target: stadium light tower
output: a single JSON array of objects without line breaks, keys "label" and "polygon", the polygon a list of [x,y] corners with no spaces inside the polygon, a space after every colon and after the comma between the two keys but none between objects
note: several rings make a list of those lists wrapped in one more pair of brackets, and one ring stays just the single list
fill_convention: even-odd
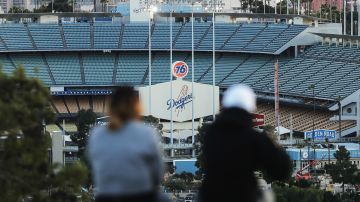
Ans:
[{"label": "stadium light tower", "polygon": [[349,35],[353,36],[354,31],[353,33],[353,27],[354,21],[353,23],[354,17],[353,15],[354,11],[354,1],[352,0],[351,3],[351,12],[350,10],[351,14],[351,34]]},{"label": "stadium light tower", "polygon": [[347,1],[345,0],[343,0],[343,35],[346,35],[346,7]]},{"label": "stadium light tower", "polygon": [[357,128],[358,126],[357,135],[359,138],[360,134],[360,94],[358,95],[357,106]]},{"label": "stadium light tower", "polygon": [[[173,8],[172,2],[170,2],[170,11],[169,9],[170,15],[169,20],[170,25],[169,30],[170,28],[170,33],[169,37],[170,39],[169,43],[170,47],[170,100],[172,100],[173,86],[173,77],[172,73],[173,55],[173,41],[172,34],[173,36],[172,23],[172,15],[174,11]],[[171,134],[170,142],[172,146],[173,144],[173,110],[170,110],[170,136]],[[170,152],[173,153],[173,151]]]},{"label": "stadium light tower", "polygon": [[[195,66],[194,61],[194,3],[196,2],[192,1],[192,5],[191,20],[191,53],[192,57],[191,61],[192,65],[192,74],[191,81],[192,95],[194,95],[194,75],[195,71],[194,70]],[[192,103],[192,144],[196,143],[195,142],[194,125],[194,100],[190,103]],[[194,149],[192,155],[194,156]]]},{"label": "stadium light tower", "polygon": [[[313,83],[311,86],[310,84],[309,90],[312,90],[313,102],[313,118],[312,123],[313,121],[312,126],[312,135],[313,151],[313,158],[314,162],[316,159],[316,155],[315,138],[315,86]],[[316,174],[316,170],[315,166],[317,165],[314,165],[314,174]]]},{"label": "stadium light tower", "polygon": [[151,92],[152,90],[152,54],[151,33],[151,29],[154,17],[154,13],[158,12],[157,11],[157,7],[153,5],[150,5],[149,10],[149,23],[148,38],[148,42],[149,60],[149,113],[151,116],[152,112],[151,102],[152,96]]},{"label": "stadium light tower", "polygon": [[154,14],[158,11],[158,9],[155,5],[148,1],[149,3],[145,6],[142,7],[136,10],[139,12],[149,12],[148,29],[148,72],[148,77],[149,93],[148,97],[149,97],[148,103],[149,107],[149,115],[153,114],[152,113],[152,104],[151,100],[152,96],[151,92],[152,90],[152,56],[151,29],[153,22],[154,18]]},{"label": "stadium light tower", "polygon": [[215,13],[214,9],[215,7],[215,3],[214,6],[212,13],[212,44],[213,48],[212,46],[213,54],[213,73],[212,77],[213,83],[213,122],[215,119]]}]

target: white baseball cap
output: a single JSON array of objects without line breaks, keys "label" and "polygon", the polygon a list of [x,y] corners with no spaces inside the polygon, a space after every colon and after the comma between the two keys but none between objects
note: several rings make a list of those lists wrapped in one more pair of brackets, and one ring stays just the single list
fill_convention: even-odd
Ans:
[{"label": "white baseball cap", "polygon": [[239,84],[240,85],[236,85],[232,86],[225,91],[222,102],[223,102],[223,107],[226,108],[233,108],[233,107],[242,109],[250,113],[251,113],[255,112],[256,108],[256,95],[252,89],[248,86],[247,85]]}]

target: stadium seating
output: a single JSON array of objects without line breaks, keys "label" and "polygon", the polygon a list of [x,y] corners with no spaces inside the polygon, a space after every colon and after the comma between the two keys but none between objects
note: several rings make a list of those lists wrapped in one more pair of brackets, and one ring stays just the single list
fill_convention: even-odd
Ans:
[{"label": "stadium seating", "polygon": [[0,53],[0,66],[3,72],[9,74],[13,72],[15,68],[13,64],[9,60],[6,56],[7,55],[1,55]]},{"label": "stadium seating", "polygon": [[123,34],[121,48],[126,49],[143,49],[145,48],[149,33],[148,26],[147,24],[139,23],[132,23],[134,24],[129,24],[124,27],[124,32]]},{"label": "stadium seating", "polygon": [[34,49],[33,44],[32,46],[31,40],[24,25],[22,24],[1,24],[0,27],[0,36],[2,40],[6,45],[9,51],[10,50],[25,50]]},{"label": "stadium seating", "polygon": [[76,98],[73,96],[66,96],[64,100],[65,100],[65,104],[69,110],[70,113],[76,113],[80,110],[79,109],[77,105]]},{"label": "stadium seating", "polygon": [[[232,35],[236,33],[236,31],[241,25],[240,26],[237,24],[232,24],[216,23],[215,26],[215,46],[217,50],[223,49],[223,47],[227,41]],[[203,39],[201,44],[199,45],[198,49],[203,50],[212,50],[212,43],[213,37],[212,33],[213,31],[213,27],[211,26],[209,31],[208,31],[206,35]],[[222,31],[217,31],[220,30]]]},{"label": "stadium seating", "polygon": [[[290,113],[292,117],[292,128],[296,131],[307,131],[311,130],[313,118],[315,116],[315,127],[320,129],[339,130],[339,123],[336,121],[328,121],[333,116],[332,112],[325,110],[317,110],[315,115],[313,113],[311,108],[307,109],[303,107],[280,105],[280,122],[283,127],[287,128],[291,128],[290,123]],[[273,103],[259,102],[257,108],[257,113],[261,114],[265,114],[265,123],[271,125],[275,125],[274,120],[275,115]],[[353,127],[356,125],[355,121],[342,121],[342,129],[345,130]]]},{"label": "stadium seating", "polygon": [[[148,57],[145,53],[139,52],[130,52],[126,54],[121,54],[118,61],[116,79],[116,83],[124,83],[134,85],[141,84],[148,67]],[[128,68],[130,67],[135,67],[133,68]]]},{"label": "stadium seating", "polygon": [[[79,109],[88,109],[92,108],[95,113],[102,114],[106,113],[105,103],[108,103],[110,96],[106,96],[100,95],[102,96],[53,96],[52,100],[53,104],[56,108],[57,112],[64,115],[76,114]],[[291,128],[290,123],[290,115],[291,113],[292,124],[292,128],[296,131],[307,131],[311,130],[312,126],[313,116],[313,112],[311,108],[306,108],[297,106],[287,105],[280,104],[280,121],[282,126],[286,128]],[[332,121],[328,120],[333,116],[333,113],[329,111],[321,109],[317,109],[315,117],[315,127],[321,129],[339,130],[339,123],[336,121]],[[265,114],[265,123],[270,125],[274,125],[274,107],[273,103],[263,102],[265,101],[259,101],[256,113]],[[355,121],[342,121],[342,129],[345,130],[351,128],[355,126]]]},{"label": "stadium seating", "polygon": [[80,63],[79,59],[78,54],[70,53],[64,53],[60,54],[52,53],[46,53],[46,58],[55,81],[55,84],[69,85],[76,84],[81,84],[83,83],[81,78],[80,67]]},{"label": "stadium seating", "polygon": [[266,27],[266,25],[264,24],[260,24],[248,25],[244,24],[233,36],[226,44],[224,48],[225,49],[234,50],[232,51],[241,50],[245,48],[251,41],[255,40],[256,36],[258,36]]},{"label": "stadium seating", "polygon": [[[156,23],[153,30],[151,42],[152,44],[152,48],[155,49],[169,49],[170,47],[169,42],[170,44],[170,29],[169,24],[163,23]],[[174,42],[178,33],[182,26],[182,25],[178,23],[174,23],[173,25],[172,32],[172,41]]]},{"label": "stadium seating", "polygon": [[[134,85],[145,85],[149,83],[148,56],[148,51],[129,51],[114,53],[92,52],[65,52],[61,54],[53,53],[11,53],[0,55],[0,63],[7,74],[14,70],[14,65],[23,65],[28,75],[40,78],[46,85],[112,85],[116,83],[124,83]],[[345,47],[333,47],[318,45],[307,50],[296,58],[284,56],[278,57],[279,65],[279,77],[280,93],[299,96],[313,96],[309,87],[315,84],[315,96],[319,98],[332,99],[349,95],[360,88],[360,65],[356,60],[342,59],[330,59],[319,50],[337,49],[338,55],[332,57],[345,58],[343,54],[351,54],[347,49],[353,50],[355,48]],[[215,83],[221,87],[226,87],[239,83],[246,83],[258,91],[272,92],[273,88],[275,56],[263,54],[231,53],[225,53],[217,52],[216,57],[216,79]],[[170,68],[169,52],[159,51],[152,51],[152,84],[168,81],[170,78]],[[195,70],[194,81],[209,84],[212,84],[212,52],[195,52]],[[191,68],[191,52],[174,51],[173,62],[179,60],[186,61]],[[192,74],[191,69],[185,80],[191,80]],[[354,51],[354,55],[359,54]]]},{"label": "stadium seating", "polygon": [[121,25],[110,23],[96,23],[92,26],[94,26],[94,48],[97,49],[115,49],[119,47],[120,33],[121,29]]},{"label": "stadium seating", "polygon": [[67,46],[72,49],[90,49],[90,25],[86,23],[80,23],[76,24],[66,24],[62,25],[64,30],[64,34]]},{"label": "stadium seating", "polygon": [[25,73],[29,76],[38,78],[48,85],[52,84],[52,82],[49,75],[48,68],[45,64],[42,57],[39,57],[35,54],[13,54],[12,56],[11,54],[11,59],[17,66],[21,66],[25,68]]},{"label": "stadium seating", "polygon": [[[102,23],[49,24],[2,24],[0,27],[0,51],[7,52],[22,50],[52,50],[65,49],[69,50],[88,49],[95,49],[110,50],[119,49],[144,50],[148,48],[148,23],[139,23],[121,24],[118,22],[106,22]],[[261,23],[245,24],[215,23],[215,46],[218,51],[249,52],[256,52],[273,53],[276,51],[305,29],[307,27],[301,25],[265,24]],[[212,49],[212,31],[213,27],[210,22],[204,23],[195,22],[194,25],[194,46],[195,50],[200,50],[207,51]],[[177,23],[173,22],[173,38],[175,50],[191,50],[191,23]],[[151,41],[153,49],[160,50],[169,50],[169,23],[164,22],[154,23],[151,29],[152,35]]]},{"label": "stadium seating", "polygon": [[83,64],[85,76],[85,83],[90,85],[92,84],[101,85],[101,84],[105,85],[111,83],[113,75],[114,64],[115,62],[115,58],[113,54],[105,53],[100,53],[96,52],[98,53],[86,53],[82,54]]},{"label": "stadium seating", "polygon": [[59,26],[55,24],[47,24],[46,26],[39,24],[29,24],[29,29],[37,47],[39,49],[51,50],[56,49],[62,49],[64,48],[61,37],[59,29]]}]

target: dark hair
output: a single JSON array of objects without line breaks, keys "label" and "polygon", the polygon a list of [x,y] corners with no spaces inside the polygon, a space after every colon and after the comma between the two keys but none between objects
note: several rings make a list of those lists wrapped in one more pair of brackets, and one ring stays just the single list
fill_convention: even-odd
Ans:
[{"label": "dark hair", "polygon": [[122,120],[124,122],[126,122],[136,117],[136,105],[139,100],[139,96],[138,93],[133,87],[129,86],[120,86],[122,87],[118,87],[113,91],[110,106],[110,113],[116,116]]}]

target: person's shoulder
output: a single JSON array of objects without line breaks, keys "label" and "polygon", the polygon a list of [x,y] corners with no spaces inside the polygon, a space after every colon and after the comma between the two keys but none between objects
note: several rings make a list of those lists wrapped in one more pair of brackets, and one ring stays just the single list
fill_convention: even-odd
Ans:
[{"label": "person's shoulder", "polygon": [[147,124],[143,122],[138,121],[134,121],[129,124],[133,125],[131,126],[137,130],[146,130],[144,131],[148,130],[147,131],[151,130],[151,126],[150,126]]},{"label": "person's shoulder", "polygon": [[131,125],[131,129],[132,131],[136,131],[139,135],[147,136],[151,134],[151,135],[155,133],[155,131],[156,131],[154,127],[150,126],[150,125],[143,122],[132,122]]},{"label": "person's shoulder", "polygon": [[101,134],[105,133],[107,129],[105,125],[104,127],[103,125],[101,126],[96,126],[91,129],[89,133],[90,135],[89,139],[92,140],[90,139],[95,139],[99,137]]}]

